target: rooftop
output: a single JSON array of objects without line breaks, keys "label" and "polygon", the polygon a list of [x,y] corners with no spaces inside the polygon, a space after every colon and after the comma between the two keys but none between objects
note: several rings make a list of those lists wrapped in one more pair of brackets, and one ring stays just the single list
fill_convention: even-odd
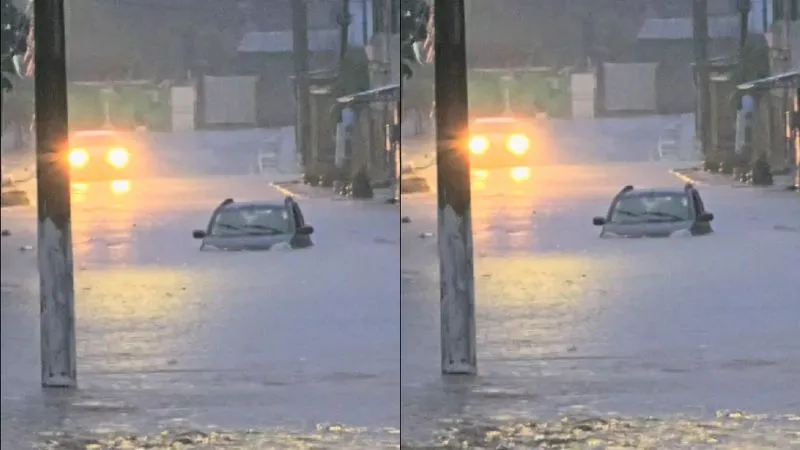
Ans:
[{"label": "rooftop", "polygon": [[[693,38],[693,20],[690,16],[681,18],[653,18],[645,20],[637,36],[638,39],[642,40],[646,39],[653,40],[685,40]],[[709,17],[708,24],[709,38],[714,39],[721,39],[734,38],[738,37],[739,31],[739,17],[735,15],[727,16]]]},{"label": "rooftop", "polygon": [[[237,51],[241,53],[284,53],[293,51],[293,35],[291,30],[286,30],[282,31],[256,31],[246,33],[240,42]],[[308,45],[309,51],[314,52],[332,51],[338,48],[340,37],[340,30],[336,29],[325,29],[321,30],[308,30]]]}]

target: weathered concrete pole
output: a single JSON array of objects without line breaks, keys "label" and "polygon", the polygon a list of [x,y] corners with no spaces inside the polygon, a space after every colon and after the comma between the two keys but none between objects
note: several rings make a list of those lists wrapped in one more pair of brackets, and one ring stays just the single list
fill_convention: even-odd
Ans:
[{"label": "weathered concrete pole", "polygon": [[465,47],[465,33],[464,0],[436,0],[434,5],[435,39],[435,85],[438,191],[438,237],[440,266],[441,310],[441,364],[443,374],[475,374],[477,370],[476,347],[474,283],[469,154],[467,150],[468,128],[467,73]]},{"label": "weathered concrete pole", "polygon": [[76,365],[74,292],[69,168],[68,163],[68,126],[64,0],[36,0],[34,4],[35,72],[35,90],[38,226],[38,255],[40,282],[41,320],[41,382],[44,387],[75,387],[77,382]]}]

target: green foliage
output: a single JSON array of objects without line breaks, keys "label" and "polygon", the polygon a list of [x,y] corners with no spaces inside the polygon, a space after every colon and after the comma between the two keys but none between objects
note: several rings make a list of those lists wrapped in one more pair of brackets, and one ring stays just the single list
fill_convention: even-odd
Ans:
[{"label": "green foliage", "polygon": [[414,70],[412,66],[420,63],[419,59],[414,50],[414,44],[424,42],[428,34],[427,26],[431,11],[430,5],[424,0],[401,0],[400,6],[401,10],[400,14],[401,18],[400,31],[402,64],[401,67],[401,72],[402,79],[409,79],[413,76]]},{"label": "green foliage", "polygon": [[774,182],[772,172],[766,156],[765,154],[761,153],[754,163],[751,174],[750,180],[753,185],[760,186],[771,186]]},{"label": "green foliage", "polygon": [[11,77],[16,75],[16,70],[13,63],[14,56],[20,56],[24,54],[27,49],[27,36],[30,25],[28,17],[13,4],[11,0],[2,0],[0,15],[1,22],[0,29],[2,33],[0,41],[0,69],[2,69],[2,90],[7,91],[12,88]]}]

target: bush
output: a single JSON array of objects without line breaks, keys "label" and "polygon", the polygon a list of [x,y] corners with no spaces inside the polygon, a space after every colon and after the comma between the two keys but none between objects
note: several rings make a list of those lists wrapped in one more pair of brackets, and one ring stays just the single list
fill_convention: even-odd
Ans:
[{"label": "bush", "polygon": [[351,186],[351,197],[359,199],[369,199],[373,198],[374,194],[370,178],[367,171],[366,167],[363,167],[354,175]]},{"label": "bush", "polygon": [[715,149],[707,153],[706,152],[703,162],[703,170],[705,171],[714,173],[719,172],[723,162],[723,152],[719,149]]},{"label": "bush", "polygon": [[773,185],[774,181],[770,165],[765,154],[761,153],[754,163],[751,172],[750,180],[753,185],[760,186],[768,186]]}]

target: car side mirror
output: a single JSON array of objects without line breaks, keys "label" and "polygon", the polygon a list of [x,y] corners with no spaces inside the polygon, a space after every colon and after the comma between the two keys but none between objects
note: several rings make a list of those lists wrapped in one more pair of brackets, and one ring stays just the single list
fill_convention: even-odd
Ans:
[{"label": "car side mirror", "polygon": [[593,225],[596,226],[600,226],[605,225],[606,221],[605,218],[601,217],[594,217],[592,221]]},{"label": "car side mirror", "polygon": [[205,231],[201,230],[194,230],[192,233],[193,238],[196,239],[202,239],[206,237],[207,235],[207,233]]},{"label": "car side mirror", "polygon": [[298,228],[297,230],[297,234],[299,235],[303,235],[307,236],[313,234],[314,230],[313,226],[308,225],[304,225],[304,226]]},{"label": "car side mirror", "polygon": [[698,221],[705,222],[710,222],[714,220],[714,216],[713,214],[708,212],[704,212],[698,216]]}]

